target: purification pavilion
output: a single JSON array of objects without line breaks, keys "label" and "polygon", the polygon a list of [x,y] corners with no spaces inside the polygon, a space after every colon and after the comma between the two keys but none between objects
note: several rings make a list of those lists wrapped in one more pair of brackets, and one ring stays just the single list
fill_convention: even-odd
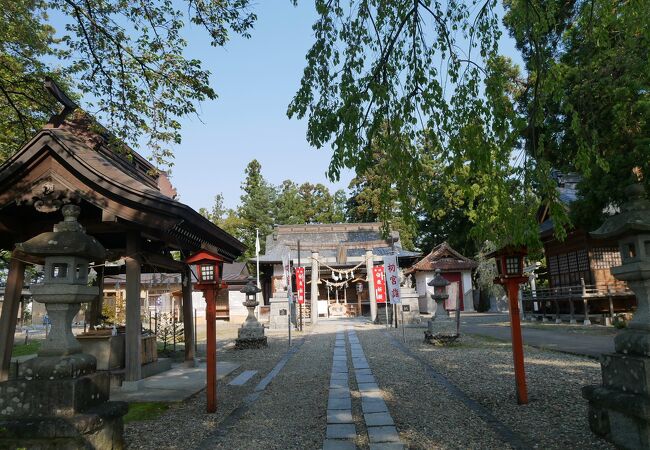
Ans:
[{"label": "purification pavilion", "polygon": [[264,299],[267,305],[276,292],[283,289],[282,282],[282,257],[290,251],[292,267],[300,265],[306,268],[305,304],[303,310],[303,317],[310,320],[314,310],[318,308],[318,316],[327,317],[333,313],[332,305],[343,305],[345,315],[369,314],[374,321],[376,317],[377,306],[371,277],[367,276],[374,264],[381,264],[384,256],[394,254],[398,255],[400,266],[409,266],[420,253],[403,250],[398,232],[392,231],[388,237],[383,236],[381,223],[337,223],[332,224],[281,225],[275,227],[272,233],[266,237],[266,253],[260,256],[260,270],[263,274],[261,281]]},{"label": "purification pavilion", "polygon": [[[79,223],[108,250],[107,260],[120,263],[108,265],[103,261],[94,261],[101,293],[103,275],[123,273],[126,277],[126,312],[125,381],[136,381],[142,378],[141,331],[141,273],[181,273],[186,361],[194,362],[191,270],[187,265],[171,256],[176,250],[184,257],[203,248],[219,255],[227,262],[231,262],[243,253],[244,245],[178,200],[166,176],[158,171],[145,159],[112,136],[91,117],[79,109],[55,85],[46,83],[47,88],[65,107],[62,113],[53,116],[47,124],[12,157],[0,167],[0,249],[14,251],[15,245],[51,229],[61,218],[60,207],[67,203],[77,203],[81,209]],[[0,381],[7,378],[26,263],[42,263],[13,252],[0,321]],[[89,307],[95,322],[101,310],[101,296]]]}]

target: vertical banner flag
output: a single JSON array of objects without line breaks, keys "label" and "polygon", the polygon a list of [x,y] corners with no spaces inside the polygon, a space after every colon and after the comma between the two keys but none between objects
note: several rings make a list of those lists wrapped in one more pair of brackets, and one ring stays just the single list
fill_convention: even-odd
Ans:
[{"label": "vertical banner flag", "polygon": [[384,264],[386,281],[388,286],[388,293],[391,304],[401,304],[401,296],[399,275],[397,262],[397,258],[394,254],[390,256],[384,256]]},{"label": "vertical banner flag", "polygon": [[297,296],[297,300],[300,305],[304,304],[305,298],[305,267],[297,267],[296,270],[296,278]]},{"label": "vertical banner flag", "polygon": [[386,303],[386,286],[384,278],[384,266],[373,266],[373,277],[375,293],[376,303]]}]

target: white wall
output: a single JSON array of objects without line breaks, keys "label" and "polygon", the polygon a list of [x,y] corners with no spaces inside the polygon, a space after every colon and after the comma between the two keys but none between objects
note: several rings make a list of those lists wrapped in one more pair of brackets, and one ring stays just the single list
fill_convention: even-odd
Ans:
[{"label": "white wall", "polygon": [[230,322],[238,323],[242,323],[246,318],[248,314],[248,309],[242,304],[246,299],[245,294],[237,291],[229,291],[229,310]]},{"label": "white wall", "polygon": [[469,312],[475,311],[473,304],[473,287],[472,282],[471,271],[468,270],[461,273],[463,287],[464,293],[463,299],[464,311]]}]

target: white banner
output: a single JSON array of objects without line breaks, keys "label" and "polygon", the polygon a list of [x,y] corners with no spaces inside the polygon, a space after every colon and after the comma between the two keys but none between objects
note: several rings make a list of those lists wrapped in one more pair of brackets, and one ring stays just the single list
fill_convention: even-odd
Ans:
[{"label": "white banner", "polygon": [[399,273],[399,268],[397,264],[397,258],[394,254],[390,256],[383,256],[384,263],[385,277],[388,288],[388,293],[391,304],[401,304],[401,295]]}]

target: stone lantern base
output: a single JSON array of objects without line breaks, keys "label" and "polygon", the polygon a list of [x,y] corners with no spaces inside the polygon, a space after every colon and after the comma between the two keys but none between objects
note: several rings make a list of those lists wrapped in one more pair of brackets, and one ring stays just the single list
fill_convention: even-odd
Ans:
[{"label": "stone lantern base", "polygon": [[268,346],[267,342],[267,338],[264,334],[264,328],[257,320],[254,315],[253,311],[257,303],[248,304],[244,302],[244,304],[250,312],[246,320],[238,330],[238,337],[235,345],[235,349],[254,349],[266,347]]},{"label": "stone lantern base", "polygon": [[589,401],[589,422],[591,430],[596,434],[614,443],[617,447],[627,449],[650,448],[650,360],[647,343],[650,338],[649,333],[626,330],[615,338],[616,353],[605,354],[601,356],[602,386],[585,386],[582,390],[583,397]]},{"label": "stone lantern base", "polygon": [[258,323],[259,327],[253,327],[247,328],[243,327],[238,330],[238,337],[236,340],[235,349],[255,349],[268,347],[267,338],[264,334],[264,328]]},{"label": "stone lantern base", "polygon": [[0,383],[0,448],[72,449],[105,448],[116,450],[124,448],[122,418],[128,410],[128,405],[123,402],[109,402],[110,377],[107,373],[95,373],[70,379],[36,380],[17,379]]}]

